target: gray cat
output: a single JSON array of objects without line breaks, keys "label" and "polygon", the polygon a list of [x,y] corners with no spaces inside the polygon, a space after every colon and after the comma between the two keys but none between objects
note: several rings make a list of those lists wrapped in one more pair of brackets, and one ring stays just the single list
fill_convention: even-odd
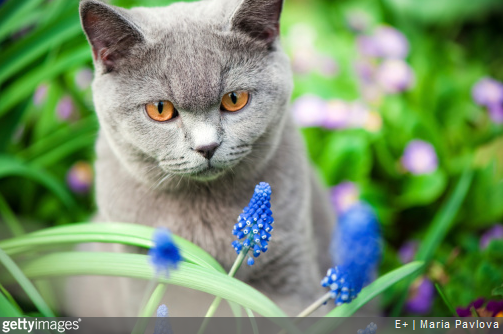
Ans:
[{"label": "gray cat", "polygon": [[[268,251],[251,267],[243,266],[237,276],[267,294],[289,314],[294,315],[325,292],[319,285],[320,279],[331,263],[327,251],[334,218],[326,196],[319,186],[308,163],[304,146],[288,109],[292,88],[292,77],[288,58],[282,50],[278,37],[282,0],[212,0],[173,4],[168,7],[121,9],[93,0],[84,0],[80,6],[82,25],[94,52],[95,78],[93,83],[94,101],[101,128],[97,144],[96,179],[98,214],[96,221],[126,222],[165,227],[205,249],[228,270],[237,257],[230,243],[236,238],[230,233],[237,217],[250,198],[257,183],[264,181],[271,185],[275,227]],[[137,315],[144,284],[123,278],[80,278],[71,282],[71,296],[67,301],[66,310],[71,315],[124,316]],[[212,300],[211,296],[171,286],[166,296],[171,315],[202,316]],[[87,245],[86,249],[104,251],[132,251],[121,245]]]}]

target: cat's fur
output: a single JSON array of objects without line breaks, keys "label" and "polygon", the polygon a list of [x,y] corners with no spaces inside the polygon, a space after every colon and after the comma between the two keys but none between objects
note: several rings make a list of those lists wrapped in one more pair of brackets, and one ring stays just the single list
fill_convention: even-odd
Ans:
[{"label": "cat's fur", "polygon": [[[178,3],[162,8],[135,8],[127,10],[110,6],[94,0],[83,0],[80,7],[83,27],[93,48],[95,71],[93,86],[94,101],[101,128],[97,144],[96,181],[98,212],[97,221],[127,222],[164,227],[204,248],[228,270],[237,256],[230,244],[236,238],[230,233],[237,217],[252,195],[254,186],[261,181],[270,183],[272,190],[272,208],[275,221],[273,235],[268,252],[260,257],[252,267],[243,266],[236,276],[264,292],[293,315],[323,293],[318,283],[330,263],[327,250],[334,219],[326,197],[312,173],[300,135],[294,125],[288,108],[292,87],[292,79],[289,62],[279,43],[279,22],[282,0],[210,0],[188,3]],[[87,278],[71,285],[72,294],[66,310],[72,315],[135,315],[143,292],[141,284],[117,278]],[[145,103],[171,100],[181,116],[167,123],[155,123],[145,113]],[[176,298],[167,305],[173,315],[202,316],[207,306],[200,297]],[[221,95],[234,90],[248,90],[251,96],[248,106],[235,113],[219,111]],[[219,145],[209,161],[196,150],[215,143]],[[125,251],[125,247],[117,245],[92,245],[91,249]]]}]

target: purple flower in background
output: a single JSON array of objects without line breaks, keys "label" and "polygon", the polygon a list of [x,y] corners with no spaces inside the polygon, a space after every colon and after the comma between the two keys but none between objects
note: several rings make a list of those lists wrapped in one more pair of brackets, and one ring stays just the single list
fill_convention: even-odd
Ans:
[{"label": "purple flower in background", "polygon": [[405,169],[413,174],[418,175],[431,173],[435,171],[438,167],[438,162],[436,153],[433,147],[430,143],[420,140],[411,140],[405,149],[401,161],[402,164]]},{"label": "purple flower in background", "polygon": [[496,240],[503,239],[503,225],[501,224],[496,224],[482,235],[480,239],[480,248],[483,249],[487,248],[487,247],[492,240]]},{"label": "purple flower in background", "polygon": [[83,161],[79,161],[72,166],[68,172],[66,177],[67,183],[70,189],[74,192],[79,194],[83,194],[88,193],[91,187],[93,180],[93,171],[91,165],[88,163]]},{"label": "purple flower in background", "polygon": [[164,271],[168,274],[169,269],[176,269],[180,261],[182,261],[182,257],[179,250],[174,241],[170,232],[165,228],[157,228],[154,233],[153,239],[154,245],[149,251],[150,260],[156,269],[157,273]]},{"label": "purple flower in background", "polygon": [[93,79],[93,71],[89,68],[84,68],[77,72],[75,79],[75,82],[78,87],[82,90],[83,90],[89,87]]},{"label": "purple flower in background", "polygon": [[475,84],[472,89],[472,96],[475,102],[479,105],[489,107],[503,104],[503,84],[500,82],[488,77],[484,77]]},{"label": "purple flower in background", "polygon": [[366,58],[359,58],[355,63],[355,67],[356,73],[359,79],[365,83],[369,83],[373,81],[376,70],[376,64],[372,59]]},{"label": "purple flower in background", "polygon": [[355,183],[348,181],[344,181],[335,186],[331,188],[330,195],[331,202],[337,214],[339,215],[343,213],[348,209],[359,201],[359,190]]},{"label": "purple flower in background", "polygon": [[350,105],[350,110],[349,117],[348,126],[352,128],[363,128],[365,125],[367,123],[370,111],[366,104],[365,104],[360,101],[353,101]]},{"label": "purple flower in background", "polygon": [[372,37],[377,45],[379,57],[384,58],[398,58],[403,59],[408,55],[409,51],[409,44],[407,38],[398,30],[390,26],[380,26],[376,28]]},{"label": "purple flower in background", "polygon": [[407,90],[413,86],[414,80],[414,74],[412,69],[405,61],[398,59],[389,59],[382,62],[378,68],[376,74],[376,80],[379,85],[383,90],[385,92],[391,94],[398,93]]},{"label": "purple flower in background", "polygon": [[56,112],[58,117],[62,120],[68,120],[72,115],[74,111],[74,104],[70,96],[65,96],[61,99],[60,99],[56,107]]},{"label": "purple flower in background", "polygon": [[356,38],[356,42],[357,50],[361,55],[368,57],[379,57],[380,55],[380,50],[379,46],[374,38],[371,36],[363,35],[361,35]]},{"label": "purple flower in background", "polygon": [[503,301],[490,301],[486,304],[484,298],[479,298],[474,301],[470,303],[467,307],[460,307],[456,308],[457,314],[461,317],[473,317],[472,311],[472,307],[475,311],[479,317],[503,317]]},{"label": "purple flower in background", "polygon": [[415,313],[415,314],[424,315],[429,313],[433,304],[434,299],[435,295],[435,288],[433,283],[426,277],[422,277],[415,281],[411,287],[409,299],[407,301],[405,306],[408,312]]},{"label": "purple flower in background", "polygon": [[344,101],[336,99],[332,99],[326,103],[325,112],[325,116],[322,123],[323,127],[330,129],[339,129],[344,128],[348,125],[349,119],[350,107],[348,103]]},{"label": "purple flower in background", "polygon": [[493,122],[499,124],[503,123],[503,104],[496,104],[488,107],[489,115]]},{"label": "purple flower in background", "polygon": [[413,260],[416,253],[418,249],[419,244],[416,240],[411,240],[406,242],[402,245],[398,251],[398,256],[401,262],[404,264],[411,262]]},{"label": "purple flower in background", "polygon": [[317,55],[313,50],[309,49],[299,49],[293,52],[292,59],[292,68],[295,73],[303,75],[307,74],[313,71],[316,67],[318,65],[317,60]]},{"label": "purple flower in background", "polygon": [[377,84],[373,83],[365,83],[360,86],[361,93],[363,100],[370,104],[379,105],[382,100],[383,94],[382,90]]},{"label": "purple flower in background", "polygon": [[318,71],[324,76],[329,78],[333,77],[337,75],[339,71],[339,67],[337,63],[332,57],[323,55],[319,55],[317,60],[318,66]]},{"label": "purple flower in background", "polygon": [[47,96],[48,90],[48,85],[44,84],[40,84],[36,89],[33,98],[33,102],[36,106],[40,106],[45,100]]},{"label": "purple flower in background", "polygon": [[293,116],[297,124],[302,127],[308,127],[319,126],[323,124],[326,114],[326,102],[318,96],[310,95],[304,95],[295,100],[292,107]]}]

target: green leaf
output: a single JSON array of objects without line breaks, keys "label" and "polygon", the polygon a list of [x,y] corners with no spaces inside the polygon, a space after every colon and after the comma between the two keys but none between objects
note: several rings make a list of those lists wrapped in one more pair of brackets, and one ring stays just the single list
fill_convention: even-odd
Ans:
[{"label": "green leaf", "polygon": [[96,118],[94,115],[80,120],[74,124],[63,127],[44,137],[34,143],[22,151],[18,152],[18,156],[24,160],[30,160],[38,157],[57,148],[62,143],[64,143],[76,138],[97,132],[98,127]]},{"label": "green leaf", "polygon": [[8,34],[13,32],[22,27],[26,25],[26,18],[27,14],[34,11],[34,9],[44,0],[26,0],[22,1],[10,0],[3,4],[0,8],[0,41]]},{"label": "green leaf", "polygon": [[[93,242],[118,243],[145,248],[151,248],[153,245],[152,237],[154,233],[155,229],[151,227],[136,224],[120,223],[79,223],[75,224],[48,228],[19,237],[6,240],[0,242],[0,247],[12,256],[27,252],[39,250],[42,247],[57,247],[64,244],[84,243]],[[199,247],[188,241],[180,237],[173,235],[174,240],[180,249],[185,260],[198,265],[224,273],[226,272],[214,258]]]},{"label": "green leaf", "polygon": [[461,176],[453,192],[446,202],[437,213],[427,231],[426,235],[421,243],[417,253],[415,259],[419,261],[429,261],[437,249],[451,227],[462,204],[469,190],[473,176],[473,170],[468,166]]},{"label": "green leaf", "polygon": [[23,177],[40,183],[50,190],[68,207],[74,207],[75,203],[73,199],[66,189],[51,175],[44,171],[19,161],[12,157],[5,155],[0,155],[0,179],[4,177],[17,176]]},{"label": "green leaf", "polygon": [[[416,273],[423,268],[424,262],[417,261],[405,265],[390,272],[380,277],[362,290],[358,297],[348,304],[344,304],[337,307],[328,313],[325,317],[349,317],[355,313],[359,309],[372,299],[399,281]],[[318,334],[332,333],[339,324],[339,322],[333,320],[331,321],[320,321],[309,328],[305,333]]]},{"label": "green leaf", "polygon": [[492,290],[492,295],[495,296],[499,296],[503,297],[503,285],[500,287],[498,287]]},{"label": "green leaf", "polygon": [[423,175],[412,176],[406,180],[401,191],[401,195],[397,199],[397,205],[404,207],[419,205],[426,205],[431,203],[437,199],[444,191],[447,183],[447,178],[444,172],[438,169],[436,172]]},{"label": "green leaf", "polygon": [[35,89],[41,82],[49,80],[66,71],[73,67],[76,67],[88,62],[91,60],[91,54],[88,45],[73,49],[69,52],[64,54],[59,57],[52,63],[47,66],[43,65],[35,68],[21,77],[3,90],[2,95],[2,102],[0,105],[0,116],[7,112],[10,108],[24,99],[29,97],[33,93]]},{"label": "green leaf", "polygon": [[0,314],[4,317],[20,317],[23,315],[16,310],[16,309],[1,292],[0,294]]},{"label": "green leaf", "polygon": [[[38,257],[22,266],[24,274],[31,279],[79,275],[92,275],[126,277],[147,280],[152,280],[155,276],[153,268],[149,263],[148,256],[137,254],[87,252],[63,252]],[[170,271],[170,278],[162,277],[158,278],[160,283],[172,284],[197,290],[211,294],[230,300],[250,309],[266,317],[285,317],[286,315],[267,297],[247,284],[211,269],[189,263],[183,261],[177,270]]]},{"label": "green leaf", "polygon": [[23,273],[11,258],[0,248],[0,261],[4,266],[26,293],[40,312],[46,317],[55,317],[54,314],[33,285],[29,280]]},{"label": "green leaf", "polygon": [[359,131],[353,131],[345,133],[333,132],[328,138],[328,143],[324,146],[324,150],[319,162],[322,171],[327,184],[335,184],[346,179],[355,181],[363,179],[367,176],[370,171],[372,164],[371,154],[368,142],[364,133]]},{"label": "green leaf", "polygon": [[76,12],[66,17],[60,17],[49,26],[39,30],[35,30],[32,34],[7,48],[0,55],[0,83],[2,83],[7,79],[45,53],[49,51],[56,45],[82,34],[79,20]]}]

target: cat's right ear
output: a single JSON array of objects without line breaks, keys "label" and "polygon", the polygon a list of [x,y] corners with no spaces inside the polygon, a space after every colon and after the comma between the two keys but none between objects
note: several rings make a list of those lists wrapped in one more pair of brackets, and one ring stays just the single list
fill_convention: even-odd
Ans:
[{"label": "cat's right ear", "polygon": [[126,57],[133,46],[144,41],[144,37],[140,30],[132,21],[124,10],[103,3],[95,0],[85,0],[80,3],[80,15],[83,28],[92,47],[95,62],[102,64],[107,73],[115,70],[122,59]]}]

